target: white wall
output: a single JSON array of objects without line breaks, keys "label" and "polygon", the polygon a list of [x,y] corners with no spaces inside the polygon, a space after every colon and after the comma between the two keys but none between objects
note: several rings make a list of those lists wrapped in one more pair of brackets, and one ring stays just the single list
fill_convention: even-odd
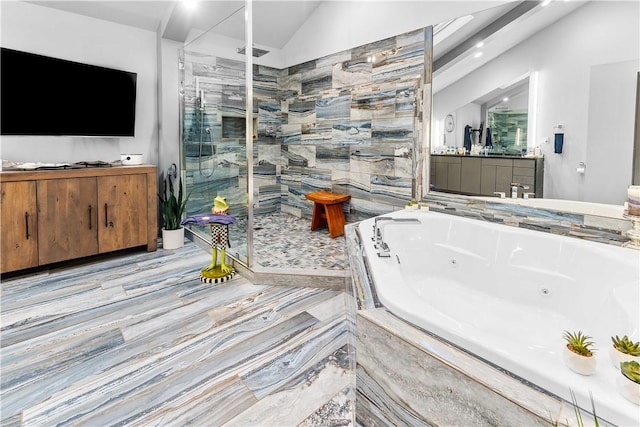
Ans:
[{"label": "white wall", "polygon": [[283,48],[284,60],[287,67],[336,53],[348,49],[443,22],[453,18],[493,7],[504,3],[504,1],[483,0],[479,1],[440,1],[434,0],[412,1],[328,1],[322,2],[310,17]]},{"label": "white wall", "polygon": [[[585,178],[576,172],[578,162],[585,161],[587,149],[587,133],[589,126],[588,110],[590,99],[590,74],[593,66],[635,60],[640,65],[639,2],[624,2],[593,1],[560,20],[454,84],[437,93],[434,97],[434,117],[440,117],[508,82],[528,72],[539,71],[537,125],[535,130],[536,144],[541,144],[545,159],[544,198],[584,200]],[[566,129],[563,154],[553,154],[553,127],[562,123]],[[633,127],[629,126],[627,130],[617,137],[625,139],[624,146],[633,147]],[[550,138],[551,143],[543,144],[545,137]],[[635,85],[627,89],[635,94]],[[633,106],[627,113],[633,115]],[[612,169],[621,165],[611,165]]]},{"label": "white wall", "polygon": [[[120,69],[137,73],[136,127],[134,138],[108,138],[21,136],[2,136],[0,143],[0,157],[5,160],[17,161],[68,162],[101,160],[112,161],[120,159],[120,153],[142,153],[146,163],[157,164],[158,140],[156,33],[18,1],[3,1],[1,19],[1,46],[79,62]],[[69,88],[69,96],[76,96],[81,100],[90,100],[90,88]],[[80,108],[91,108],[90,102],[78,104]]]}]

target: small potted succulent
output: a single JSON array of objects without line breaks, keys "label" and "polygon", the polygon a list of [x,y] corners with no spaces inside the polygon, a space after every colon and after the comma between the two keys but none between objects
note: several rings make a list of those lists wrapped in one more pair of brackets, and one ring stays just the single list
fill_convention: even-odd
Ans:
[{"label": "small potted succulent", "polygon": [[611,338],[613,344],[610,348],[609,354],[614,366],[618,370],[621,362],[632,361],[640,362],[640,342],[635,342],[630,339],[626,335],[621,338],[616,335]]},{"label": "small potted succulent", "polygon": [[596,359],[594,355],[595,350],[593,347],[594,343],[591,341],[592,337],[583,334],[579,331],[575,333],[564,331],[563,337],[567,343],[563,350],[563,358],[567,366],[573,371],[582,375],[593,375],[596,370]]},{"label": "small potted succulent", "polygon": [[416,210],[420,208],[420,206],[417,200],[413,199],[406,203],[406,205],[405,208],[411,210]]},{"label": "small potted succulent", "polygon": [[640,363],[633,361],[628,361],[620,363],[620,370],[622,375],[618,377],[618,384],[621,394],[628,400],[637,405],[640,405]]}]

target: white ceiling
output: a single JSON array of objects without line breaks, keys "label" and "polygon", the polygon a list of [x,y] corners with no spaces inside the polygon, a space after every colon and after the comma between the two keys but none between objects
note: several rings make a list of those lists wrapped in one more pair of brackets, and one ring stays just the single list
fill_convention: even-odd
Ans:
[{"label": "white ceiling", "polygon": [[[585,3],[583,0],[565,1],[553,1],[549,6],[543,7],[537,1],[534,8],[507,20],[499,25],[494,24],[502,15],[511,14],[522,2],[506,0],[504,4],[470,15],[451,23],[434,37],[434,72],[433,89],[435,93],[494,58],[506,50],[521,42]],[[182,1],[112,1],[81,0],[69,1],[44,0],[27,2],[152,31],[160,30],[163,38],[184,42],[191,31],[209,32],[239,40],[244,39],[244,0],[200,0],[194,10],[188,11]],[[324,0],[253,0],[253,40],[258,45],[281,50]],[[472,41],[480,33],[484,38],[483,54],[481,58],[473,58],[474,48]],[[455,57],[444,60],[436,67],[439,58],[452,50],[456,51]],[[441,2],[433,1],[434,9]]]},{"label": "white ceiling", "polygon": [[[66,1],[45,0],[41,1],[26,1],[30,3],[152,31],[162,28],[164,38],[184,42],[190,30],[206,31],[211,30],[219,34],[240,40],[244,39],[244,16],[242,12],[244,1],[234,0],[203,0],[198,2],[193,10],[189,10],[182,1],[106,1],[84,0]],[[320,1],[313,0],[295,1],[286,0],[276,1],[254,1],[253,7],[254,20],[253,37],[257,43],[271,47],[281,49],[319,5]]]}]

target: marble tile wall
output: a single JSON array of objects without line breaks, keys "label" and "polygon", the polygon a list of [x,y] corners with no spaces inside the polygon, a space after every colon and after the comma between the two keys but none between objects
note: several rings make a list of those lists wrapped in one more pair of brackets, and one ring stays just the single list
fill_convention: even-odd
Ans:
[{"label": "marble tile wall", "polygon": [[[421,126],[418,102],[424,68],[425,36],[424,30],[418,30],[290,67],[279,79],[281,106],[280,112],[281,124],[277,138],[282,144],[282,166],[280,181],[283,188],[282,204],[288,212],[306,217],[311,215],[311,204],[303,198],[305,193],[321,189],[352,195],[348,209],[349,221],[356,221],[403,206],[411,197],[412,185],[412,165],[415,149],[415,142]],[[261,150],[262,136],[259,132],[257,150]]]},{"label": "marble tile wall", "polygon": [[[257,134],[254,140],[254,203],[257,215],[281,211],[301,217],[311,217],[311,203],[303,197],[307,193],[321,188],[352,195],[351,204],[344,207],[352,222],[405,205],[411,197],[412,169],[415,141],[421,131],[422,121],[418,106],[425,58],[425,30],[417,30],[280,70],[258,65],[254,66],[254,116],[257,120]],[[213,197],[221,193],[229,197],[232,208],[241,209],[244,192],[235,190],[243,188],[245,156],[243,131],[229,116],[244,116],[244,63],[192,52],[184,52],[184,69],[183,148],[188,185],[194,189],[188,208],[191,213],[209,209]],[[199,89],[205,91],[205,108],[196,108],[196,77]]]}]

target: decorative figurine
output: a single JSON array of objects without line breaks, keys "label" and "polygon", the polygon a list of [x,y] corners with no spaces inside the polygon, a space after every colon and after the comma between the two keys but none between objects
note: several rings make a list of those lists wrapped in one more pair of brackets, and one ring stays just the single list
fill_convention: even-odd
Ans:
[{"label": "decorative figurine", "polygon": [[[229,206],[225,197],[217,196],[214,200],[214,205],[212,209],[212,214],[196,214],[185,219],[182,224],[210,225],[211,231],[212,263],[202,268],[200,276],[201,281],[207,283],[219,283],[232,278],[235,273],[234,268],[226,264],[226,248],[230,247],[228,225],[238,222],[235,217],[228,214]],[[218,256],[218,251],[220,251],[220,265],[217,264]]]},{"label": "decorative figurine", "polygon": [[[226,248],[230,246],[228,228],[228,224],[214,223],[212,221],[211,226],[212,263],[201,270],[203,277],[210,278],[216,278],[233,273],[233,267],[226,265]],[[226,198],[218,195],[214,200],[214,206],[211,212],[216,215],[228,215],[229,207]],[[217,267],[217,255],[220,249],[221,261],[219,269]]]}]

